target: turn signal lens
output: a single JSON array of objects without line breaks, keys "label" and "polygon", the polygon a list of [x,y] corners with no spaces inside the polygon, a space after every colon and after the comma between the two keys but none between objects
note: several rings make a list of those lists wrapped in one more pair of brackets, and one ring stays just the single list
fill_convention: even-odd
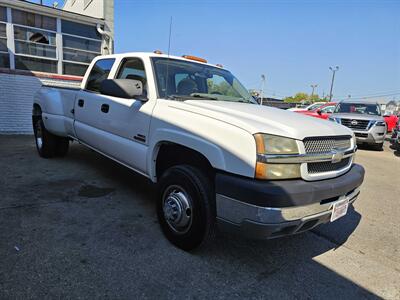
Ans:
[{"label": "turn signal lens", "polygon": [[256,167],[256,178],[259,179],[275,180],[280,179],[292,179],[301,177],[300,164],[269,164],[257,162]]},{"label": "turn signal lens", "polygon": [[281,179],[286,179],[301,178],[301,173],[300,168],[301,164],[284,164],[266,163],[262,161],[262,157],[266,157],[269,155],[288,155],[299,154],[299,149],[296,140],[289,138],[266,134],[254,134],[256,145],[256,149],[259,161],[256,162],[255,175],[256,179],[276,180]]}]

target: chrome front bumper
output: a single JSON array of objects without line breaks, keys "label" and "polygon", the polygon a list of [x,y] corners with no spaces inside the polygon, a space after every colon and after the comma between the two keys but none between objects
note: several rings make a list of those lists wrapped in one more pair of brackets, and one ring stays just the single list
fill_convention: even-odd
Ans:
[{"label": "chrome front bumper", "polygon": [[275,238],[307,231],[321,224],[329,222],[332,212],[333,205],[337,202],[347,199],[350,205],[356,200],[360,192],[359,186],[357,188],[342,196],[324,200],[320,202],[307,205],[283,208],[269,207],[262,207],[239,201],[223,195],[217,194],[216,198],[217,218],[220,229],[238,232],[247,237],[261,239]]}]

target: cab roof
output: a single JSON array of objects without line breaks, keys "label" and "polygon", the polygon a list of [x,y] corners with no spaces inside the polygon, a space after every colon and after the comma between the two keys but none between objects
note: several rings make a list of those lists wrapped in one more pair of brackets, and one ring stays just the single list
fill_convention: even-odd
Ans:
[{"label": "cab roof", "polygon": [[211,64],[207,62],[203,62],[191,59],[186,58],[181,56],[170,55],[166,54],[160,54],[152,52],[126,52],[128,53],[123,53],[99,56],[99,57],[104,58],[123,58],[129,56],[133,56],[143,58],[154,58],[152,57],[159,58],[167,58],[197,63],[207,65],[213,67],[215,67],[227,70],[220,65],[215,64]]}]

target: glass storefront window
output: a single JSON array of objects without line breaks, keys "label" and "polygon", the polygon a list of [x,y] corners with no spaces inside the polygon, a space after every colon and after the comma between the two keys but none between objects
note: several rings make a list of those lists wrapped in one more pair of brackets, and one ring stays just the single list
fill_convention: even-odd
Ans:
[{"label": "glass storefront window", "polygon": [[80,76],[84,76],[86,71],[88,67],[88,65],[84,65],[71,63],[63,63],[63,74],[73,75]]},{"label": "glass storefront window", "polygon": [[20,54],[24,54],[33,56],[37,56],[53,58],[57,58],[56,47],[54,46],[50,46],[38,43],[34,43],[19,41],[15,41],[15,53]]},{"label": "glass storefront window", "polygon": [[83,38],[79,38],[66,35],[63,35],[63,47],[83,50],[95,52],[100,53],[101,49],[101,43],[100,41],[96,41],[90,40]]},{"label": "glass storefront window", "polygon": [[14,24],[19,24],[21,25],[33,27],[40,28],[48,30],[56,31],[56,18],[40,15],[24,11],[13,9],[12,12],[12,19]]},{"label": "glass storefront window", "polygon": [[5,22],[7,21],[7,17],[6,8],[1,6],[0,7],[0,21]]},{"label": "glass storefront window", "polygon": [[57,61],[43,59],[30,57],[19,56],[15,56],[15,63],[16,69],[34,71],[46,72],[51,73],[57,73]]},{"label": "glass storefront window", "polygon": [[0,53],[0,68],[9,68],[10,66],[9,60],[9,56],[8,53]]},{"label": "glass storefront window", "polygon": [[80,36],[95,39],[101,40],[101,36],[97,31],[96,26],[94,26],[78,23],[65,20],[62,20],[62,32],[68,34]]}]

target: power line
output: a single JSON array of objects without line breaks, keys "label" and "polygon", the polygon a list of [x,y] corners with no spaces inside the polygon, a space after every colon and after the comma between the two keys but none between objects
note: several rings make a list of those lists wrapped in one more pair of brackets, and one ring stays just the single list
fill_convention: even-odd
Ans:
[{"label": "power line", "polygon": [[[386,97],[400,95],[400,92],[396,93],[391,93],[378,95],[370,96],[357,97],[353,97],[353,96],[352,94],[351,99],[369,99],[373,98]],[[345,98],[343,97],[335,97],[336,99],[339,98]]]}]

